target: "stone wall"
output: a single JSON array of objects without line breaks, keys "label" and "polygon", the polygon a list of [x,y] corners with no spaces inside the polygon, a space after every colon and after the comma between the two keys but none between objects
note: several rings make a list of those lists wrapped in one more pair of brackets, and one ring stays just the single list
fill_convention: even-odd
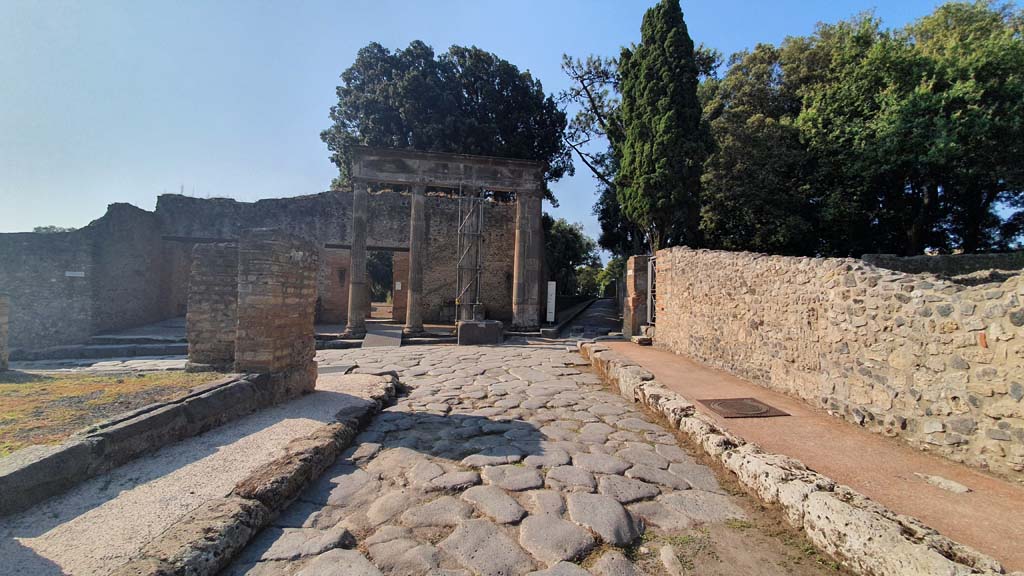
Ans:
[{"label": "stone wall", "polygon": [[4,371],[8,369],[8,333],[9,311],[9,299],[5,296],[0,294],[0,372]]},{"label": "stone wall", "polygon": [[72,232],[0,234],[0,291],[8,293],[14,305],[10,325],[11,348],[35,348],[78,343],[97,333],[141,325],[167,318],[162,298],[162,242],[155,214],[125,204],[112,204],[105,215],[84,228]]},{"label": "stone wall", "polygon": [[959,461],[1018,477],[1024,469],[1024,319],[1024,274],[1001,282],[968,287],[932,276],[914,275],[877,268],[859,260],[797,258],[674,248],[657,252],[658,313],[655,345],[682,354],[807,401],[849,421]]},{"label": "stone wall", "polygon": [[238,247],[238,276],[237,331],[235,351],[235,369],[240,372],[279,373],[294,369],[315,371],[314,315],[317,291],[318,251],[315,245],[301,238],[278,230],[258,229],[243,232]]},{"label": "stone wall", "polygon": [[647,323],[647,296],[648,256],[632,256],[627,261],[625,269],[625,294],[622,306],[623,314],[623,334],[627,337],[637,336],[641,334],[641,326]]},{"label": "stone wall", "polygon": [[187,319],[187,331],[189,364],[194,369],[201,367],[230,368],[234,362],[235,344],[238,319],[237,313],[238,291],[238,264],[239,254],[237,245],[226,243],[197,244],[193,251]]},{"label": "stone wall", "polygon": [[[161,195],[158,200],[156,214],[165,236],[180,242],[190,239],[236,240],[244,229],[252,227],[280,229],[313,242],[320,253],[320,322],[343,324],[347,319],[348,248],[351,244],[351,192],[333,191],[314,195],[245,203],[227,199],[203,199],[174,195]],[[423,314],[426,321],[446,322],[454,319],[451,306],[455,296],[459,208],[457,199],[447,195],[428,195],[425,202],[427,247],[424,271]],[[515,237],[515,204],[493,202],[485,207],[483,300],[489,318],[510,320]],[[396,191],[382,191],[370,193],[366,244],[368,250],[380,249],[407,250],[410,225],[410,196]],[[169,283],[181,285],[188,282],[180,274]],[[339,270],[345,270],[346,284],[342,289]],[[395,275],[394,280],[406,283],[408,279]]]},{"label": "stone wall", "polygon": [[92,245],[82,231],[44,234],[28,233],[1,234],[0,240],[0,292],[8,295],[11,305],[9,324],[9,344],[11,348],[54,346],[79,342],[94,334],[92,317],[94,304],[93,275],[94,270]]},{"label": "stone wall", "polygon": [[1024,251],[1013,252],[985,254],[967,254],[902,257],[891,254],[867,254],[861,257],[863,261],[877,267],[913,274],[928,273],[946,276],[954,276],[986,270],[1024,270]]},{"label": "stone wall", "polygon": [[93,296],[92,333],[118,330],[143,325],[164,319],[161,286],[162,241],[158,222],[154,214],[128,204],[111,204],[105,215],[82,231],[89,238],[93,253]]},{"label": "stone wall", "polygon": [[[124,204],[112,204],[104,216],[78,231],[51,234],[29,233],[0,234],[0,292],[7,293],[13,302],[10,330],[10,347],[32,349],[79,343],[98,333],[132,327],[186,314],[194,246],[214,242],[237,242],[245,228],[276,228],[312,242],[322,264],[318,274],[320,319],[326,323],[345,323],[347,311],[348,247],[351,243],[351,192],[327,192],[319,194],[246,203],[227,199],[204,199],[173,195],[159,196],[155,213]],[[429,195],[425,202],[427,238],[422,304],[425,321],[452,321],[457,259],[458,199],[448,195]],[[515,204],[488,203],[485,212],[483,300],[489,318],[511,320],[515,233]],[[410,224],[410,197],[402,192],[386,191],[371,194],[367,236],[368,249],[407,250]],[[407,278],[396,276],[395,280],[407,284]],[[345,269],[345,282],[338,273]]]}]

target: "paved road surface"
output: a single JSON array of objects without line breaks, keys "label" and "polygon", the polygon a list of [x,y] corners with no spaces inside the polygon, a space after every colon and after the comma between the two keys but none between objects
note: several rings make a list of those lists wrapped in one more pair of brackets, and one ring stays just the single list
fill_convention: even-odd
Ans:
[{"label": "paved road surface", "polygon": [[600,299],[595,302],[565,328],[562,333],[562,337],[574,337],[591,338],[606,335],[610,332],[620,332],[622,327],[622,322],[614,299]]},{"label": "paved road surface", "polygon": [[[747,516],[738,499],[723,492],[712,472],[677,445],[677,439],[635,406],[607,389],[564,344],[488,347],[420,346],[399,348],[325,351],[318,356],[322,369],[334,364],[359,364],[357,371],[395,370],[411,391],[395,405],[376,417],[346,455],[246,549],[226,574],[375,575],[384,574],[489,575],[666,573],[661,558],[667,554],[685,564],[690,559],[670,546],[693,541],[675,535],[699,525],[723,528]],[[755,548],[748,533],[737,536],[744,555],[719,550],[715,556],[724,569],[710,574],[792,574],[792,561]],[[586,570],[570,562],[585,559]],[[644,532],[643,547],[632,548]]]}]

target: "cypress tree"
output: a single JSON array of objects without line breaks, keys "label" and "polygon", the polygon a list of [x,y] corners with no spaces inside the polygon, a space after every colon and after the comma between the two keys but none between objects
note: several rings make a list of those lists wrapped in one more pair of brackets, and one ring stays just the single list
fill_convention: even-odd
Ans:
[{"label": "cypress tree", "polygon": [[674,242],[699,246],[700,179],[707,141],[701,122],[701,108],[697,93],[699,80],[693,42],[689,35],[678,0],[663,0],[646,12],[641,29],[641,42],[630,49],[624,48],[620,58],[622,140],[616,148],[622,165],[617,179],[617,197],[624,215],[647,233],[652,251]]}]

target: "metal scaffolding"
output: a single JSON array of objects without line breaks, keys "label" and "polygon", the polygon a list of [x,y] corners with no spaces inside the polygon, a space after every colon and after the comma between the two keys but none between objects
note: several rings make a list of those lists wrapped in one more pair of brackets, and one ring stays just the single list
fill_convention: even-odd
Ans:
[{"label": "metal scaffolding", "polygon": [[459,320],[483,320],[483,307],[480,301],[480,283],[483,259],[482,240],[484,221],[484,198],[480,195],[466,195],[460,186],[459,203],[459,225],[457,239],[458,256],[456,290],[456,307]]}]

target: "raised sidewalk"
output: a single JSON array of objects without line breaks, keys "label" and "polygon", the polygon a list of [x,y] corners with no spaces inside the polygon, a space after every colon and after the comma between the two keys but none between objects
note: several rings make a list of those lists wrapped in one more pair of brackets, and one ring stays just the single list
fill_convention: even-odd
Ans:
[{"label": "raised sidewalk", "polygon": [[[896,512],[914,517],[953,540],[972,547],[1001,561],[1009,572],[1024,570],[1024,486],[918,450],[896,440],[877,435],[831,416],[798,400],[770,390],[676,354],[626,342],[606,341],[601,344],[650,371],[659,383],[692,401],[714,398],[753,397],[789,413],[789,417],[736,419],[724,419],[696,403],[697,410],[712,419],[723,429],[759,446],[767,452],[781,454],[801,461],[809,468],[848,486]],[[917,474],[939,476],[967,486],[971,492],[955,493],[930,484]]]}]

